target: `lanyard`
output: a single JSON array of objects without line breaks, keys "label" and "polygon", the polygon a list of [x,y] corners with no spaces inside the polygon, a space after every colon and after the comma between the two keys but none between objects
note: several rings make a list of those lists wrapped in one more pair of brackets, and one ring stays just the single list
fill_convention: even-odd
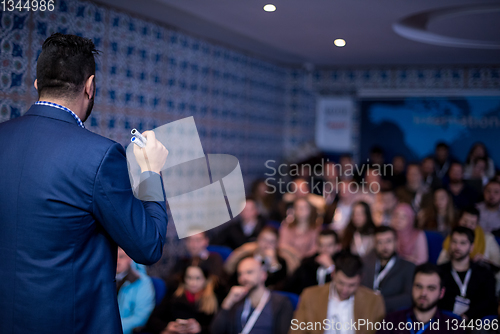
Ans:
[{"label": "lanyard", "polygon": [[380,267],[380,261],[377,261],[376,263],[374,280],[373,287],[374,290],[379,290],[379,286],[381,281],[383,280],[394,265],[396,261],[396,257],[394,255],[379,274],[378,272]]},{"label": "lanyard", "polygon": [[[270,297],[270,291],[266,290],[260,300],[256,309],[252,313],[250,317],[246,323],[241,333],[242,334],[249,334],[252,329]],[[246,298],[243,311],[241,317],[242,325],[246,321],[249,315],[251,306],[250,299]]]},{"label": "lanyard", "polygon": [[451,272],[454,279],[460,290],[461,297],[465,297],[466,295],[467,290],[471,275],[471,270],[470,268],[467,272],[463,284],[459,277],[457,272],[453,269],[452,272]]},{"label": "lanyard", "polygon": [[[409,315],[407,317],[407,321],[410,327],[410,330],[411,334],[415,334],[413,326],[413,322]],[[431,324],[433,320],[432,318],[423,328],[419,330],[416,334],[422,334]]]}]

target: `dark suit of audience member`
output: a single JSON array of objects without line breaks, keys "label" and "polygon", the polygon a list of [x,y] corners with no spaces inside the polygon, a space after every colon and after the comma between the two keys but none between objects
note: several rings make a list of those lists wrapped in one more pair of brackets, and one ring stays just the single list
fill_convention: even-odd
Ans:
[{"label": "dark suit of audience member", "polygon": [[221,229],[216,231],[212,239],[210,244],[215,245],[219,245],[226,246],[234,250],[239,247],[248,242],[252,242],[256,241],[258,235],[266,224],[265,220],[259,216],[256,220],[255,226],[247,230],[241,219],[231,223]]},{"label": "dark suit of audience member", "polygon": [[440,301],[440,308],[456,313],[467,319],[480,319],[485,316],[490,315],[497,314],[497,303],[495,295],[495,279],[493,273],[486,268],[470,260],[469,254],[473,247],[474,236],[474,232],[466,227],[459,226],[454,228],[450,235],[450,253],[451,261],[440,266],[442,274],[445,291],[444,297]]},{"label": "dark suit of audience member", "polygon": [[364,274],[361,284],[371,289],[379,290],[384,299],[387,313],[390,313],[411,305],[411,295],[413,276],[413,272],[415,268],[414,264],[400,258],[396,255],[394,255],[394,264],[392,267],[378,283],[378,287],[374,286],[374,280],[377,269],[380,269],[377,274],[384,269],[377,263],[379,261],[374,251],[363,259],[364,265]]},{"label": "dark suit of audience member", "polygon": [[325,284],[331,282],[331,274],[335,268],[333,258],[340,248],[339,239],[336,233],[331,230],[322,230],[318,238],[318,253],[310,257],[303,259],[301,265],[297,268],[293,274],[288,280],[285,286],[284,290],[300,295],[305,288],[312,286]]},{"label": "dark suit of audience member", "polygon": [[[267,277],[265,269],[258,260],[252,257],[247,257],[240,261],[237,268],[239,286],[233,286],[221,305],[221,309],[214,319],[211,328],[211,333],[216,334],[237,334],[242,332],[246,325],[251,326],[250,333],[269,334],[287,334],[293,315],[293,309],[291,303],[287,297],[278,294],[267,289],[264,285]],[[252,327],[251,322],[255,311],[258,315]]]}]

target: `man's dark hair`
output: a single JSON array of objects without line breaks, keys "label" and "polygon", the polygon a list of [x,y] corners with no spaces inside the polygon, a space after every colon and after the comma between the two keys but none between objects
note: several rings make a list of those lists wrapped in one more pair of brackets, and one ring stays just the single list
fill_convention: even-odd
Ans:
[{"label": "man's dark hair", "polygon": [[425,263],[416,267],[413,274],[413,282],[415,279],[416,275],[420,273],[429,275],[433,274],[437,274],[439,276],[440,282],[440,288],[444,287],[443,286],[443,280],[441,271],[438,266],[431,263]]},{"label": "man's dark hair", "polygon": [[440,148],[444,148],[448,150],[449,150],[449,145],[447,143],[443,142],[439,142],[438,144],[437,142],[436,149]]},{"label": "man's dark hair", "polygon": [[360,257],[351,253],[347,251],[341,251],[334,256],[335,271],[337,272],[342,271],[346,276],[350,278],[354,277],[358,275],[362,275],[363,269],[363,264]]},{"label": "man's dark hair", "polygon": [[320,231],[319,236],[333,236],[335,240],[335,243],[338,244],[339,242],[339,238],[338,234],[334,231],[329,229],[325,229],[325,230]]},{"label": "man's dark hair", "polygon": [[396,232],[392,227],[388,226],[381,225],[383,226],[377,226],[374,231],[375,236],[377,234],[379,234],[389,232],[393,233],[394,236],[397,237],[397,233]]},{"label": "man's dark hair", "polygon": [[476,216],[479,222],[480,216],[480,211],[475,207],[473,205],[462,210],[460,214],[459,219],[461,219],[465,213],[467,213],[471,215]]},{"label": "man's dark hair", "polygon": [[59,33],[55,33],[45,40],[42,47],[42,51],[38,57],[36,73],[37,81],[37,87],[39,98],[42,96],[67,97],[72,97],[78,93],[83,87],[86,81],[91,75],[95,75],[95,62],[94,55],[100,53],[96,49],[92,40],[73,35],[64,35]]},{"label": "man's dark hair", "polygon": [[496,185],[500,185],[500,181],[499,181],[494,178],[493,178],[484,186],[484,190],[485,189],[491,185],[496,184]]},{"label": "man's dark hair", "polygon": [[371,154],[384,154],[384,151],[382,147],[378,146],[373,146],[370,151]]},{"label": "man's dark hair", "polygon": [[474,231],[466,227],[462,226],[458,226],[454,228],[453,228],[450,234],[450,240],[454,233],[463,234],[465,234],[471,244],[473,243],[475,239],[475,235]]}]

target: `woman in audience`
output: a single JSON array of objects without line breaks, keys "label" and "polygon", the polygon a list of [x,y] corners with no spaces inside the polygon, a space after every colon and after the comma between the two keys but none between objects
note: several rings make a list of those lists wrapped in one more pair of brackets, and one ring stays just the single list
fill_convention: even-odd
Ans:
[{"label": "woman in audience", "polygon": [[307,200],[300,198],[295,200],[293,206],[293,214],[286,218],[282,223],[279,230],[280,238],[280,247],[284,248],[288,247],[294,249],[301,259],[315,254],[317,250],[317,245],[316,241],[320,230],[320,224],[318,224],[318,217],[316,209]]},{"label": "woman in audience", "polygon": [[145,330],[153,334],[201,333],[205,334],[209,334],[209,327],[213,317],[216,313],[218,308],[218,301],[214,291],[217,278],[210,274],[209,268],[204,265],[200,265],[198,260],[194,259],[183,271],[182,280],[174,293],[166,296],[162,301],[154,310],[147,323]]},{"label": "woman in audience", "polygon": [[396,208],[392,217],[391,226],[396,230],[398,242],[397,249],[398,255],[402,258],[417,265],[418,265],[428,262],[428,249],[427,240],[425,234],[422,230],[415,228],[415,214],[411,206],[406,203],[400,203]]},{"label": "woman in audience", "polygon": [[487,178],[492,178],[495,174],[495,168],[493,160],[490,158],[485,145],[481,142],[476,142],[471,148],[467,156],[465,164],[464,174],[465,178],[469,178],[472,175],[475,163],[478,158],[485,158],[486,162],[485,174]]},{"label": "woman in audience", "polygon": [[264,218],[268,220],[274,220],[281,221],[282,217],[281,217],[277,208],[277,203],[275,199],[275,195],[270,187],[266,184],[265,179],[259,179],[253,182],[251,190],[251,194],[254,199],[256,205],[260,215]]},{"label": "woman in audience", "polygon": [[456,214],[451,196],[445,188],[437,188],[433,194],[433,201],[421,210],[418,212],[418,225],[420,229],[437,231],[441,233],[445,236],[449,233],[456,220]]},{"label": "woman in audience", "polygon": [[374,244],[374,235],[375,225],[373,221],[369,205],[365,202],[359,201],[354,204],[350,220],[344,231],[342,241],[342,248],[362,257],[372,251]]}]

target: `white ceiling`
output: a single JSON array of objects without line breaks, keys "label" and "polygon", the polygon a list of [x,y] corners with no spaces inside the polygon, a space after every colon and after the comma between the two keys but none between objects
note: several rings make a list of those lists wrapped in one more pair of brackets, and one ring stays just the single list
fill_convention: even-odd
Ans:
[{"label": "white ceiling", "polygon": [[[176,27],[193,35],[247,52],[278,63],[301,66],[305,63],[312,63],[316,67],[380,65],[461,64],[500,64],[500,49],[472,49],[431,45],[403,38],[394,32],[392,25],[407,16],[425,11],[460,5],[479,4],[500,4],[497,0],[292,0],[98,0],[98,2]],[[432,21],[427,27],[429,31],[452,37],[500,42],[500,11],[487,13],[449,16]],[[348,44],[343,48],[334,47],[333,40],[337,38],[344,38]],[[272,13],[267,13],[261,8],[268,3],[274,4],[278,9]]]}]

